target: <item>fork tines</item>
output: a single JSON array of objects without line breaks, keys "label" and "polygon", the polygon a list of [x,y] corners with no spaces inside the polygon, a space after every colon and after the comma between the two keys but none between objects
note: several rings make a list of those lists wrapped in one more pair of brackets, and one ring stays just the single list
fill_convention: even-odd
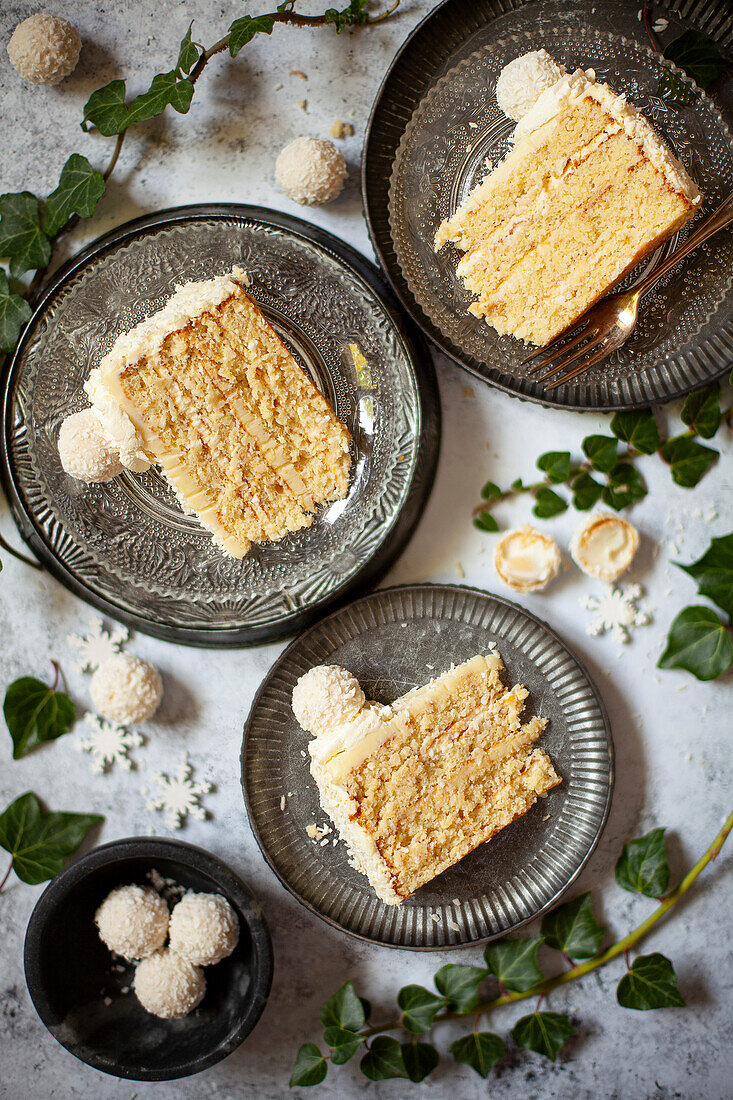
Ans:
[{"label": "fork tines", "polygon": [[[584,358],[588,353],[598,348],[600,332],[598,326],[585,324],[572,338],[568,340],[568,331],[561,333],[548,344],[538,349],[523,360],[523,365],[536,361],[527,373],[532,374],[547,368],[537,381],[544,382],[559,372],[563,372]],[[583,372],[591,364],[585,362],[573,370],[556,379],[545,388],[553,388]]]}]

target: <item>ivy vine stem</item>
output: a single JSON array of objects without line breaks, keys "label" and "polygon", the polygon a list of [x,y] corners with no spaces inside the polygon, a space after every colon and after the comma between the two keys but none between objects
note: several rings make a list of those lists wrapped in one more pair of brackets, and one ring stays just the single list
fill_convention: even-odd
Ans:
[{"label": "ivy vine stem", "polygon": [[13,866],[13,862],[12,858],[3,877],[0,883],[0,891],[1,893],[10,875]]},{"label": "ivy vine stem", "polygon": [[[508,992],[473,1007],[470,1014],[483,1015],[507,1004],[544,996],[561,986],[582,978],[587,974],[604,966],[618,956],[627,952],[646,936],[655,925],[668,913],[690,888],[703,870],[719,853],[733,827],[733,812],[731,812],[712,843],[675,889],[668,893],[653,912],[628,934],[601,953],[588,960],[574,965],[572,969],[538,983],[524,992]],[[366,1037],[393,1030],[404,1030],[403,1021],[399,1020],[366,1028],[360,1034]],[[458,1019],[465,1019],[466,1014],[445,1010],[434,1017],[433,1025]]]},{"label": "ivy vine stem", "polygon": [[18,560],[40,572],[43,568],[40,563],[26,556],[12,547],[1,534],[0,536],[0,548]]}]

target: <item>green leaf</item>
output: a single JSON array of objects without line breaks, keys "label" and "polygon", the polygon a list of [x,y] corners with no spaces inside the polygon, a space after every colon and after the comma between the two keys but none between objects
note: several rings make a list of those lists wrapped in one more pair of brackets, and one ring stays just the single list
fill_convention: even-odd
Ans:
[{"label": "green leaf", "polygon": [[613,416],[610,426],[612,433],[620,440],[626,442],[635,450],[644,454],[653,454],[659,447],[661,442],[658,427],[651,409],[617,413]]},{"label": "green leaf", "polygon": [[501,491],[500,487],[491,481],[487,481],[481,489],[481,495],[483,499],[489,500],[501,496]]},{"label": "green leaf", "polygon": [[321,1009],[320,1016],[321,1024],[325,1027],[335,1027],[357,1032],[365,1023],[365,1011],[361,1000],[355,993],[352,981],[348,981],[325,1002]]},{"label": "green leaf", "polygon": [[625,844],[615,869],[615,875],[618,885],[626,890],[656,899],[661,898],[668,888],[670,877],[670,869],[667,861],[664,836],[665,828],[655,828],[643,836]]},{"label": "green leaf", "polygon": [[598,434],[587,436],[582,443],[582,449],[595,471],[609,474],[617,464],[617,452],[618,442],[616,438]]},{"label": "green leaf", "polygon": [[570,475],[571,463],[570,451],[561,451],[559,452],[548,452],[542,455],[537,459],[536,464],[539,469],[545,473],[549,481],[553,483],[562,483],[566,481]]},{"label": "green leaf", "polygon": [[365,1040],[365,1038],[353,1031],[337,1027],[327,1027],[324,1031],[324,1040],[331,1049],[331,1063],[339,1065],[344,1064],[350,1060]]},{"label": "green leaf", "polygon": [[70,731],[75,719],[75,708],[68,695],[54,690],[38,679],[27,676],[15,680],[7,689],[4,700],[3,709],[6,723],[14,744],[13,759],[19,759],[43,743],[54,740]]},{"label": "green leaf", "polygon": [[566,1015],[552,1012],[536,1012],[518,1020],[511,1032],[513,1038],[517,1045],[543,1055],[554,1062],[561,1048],[576,1032]]},{"label": "green leaf", "polygon": [[365,1054],[360,1063],[361,1072],[370,1080],[377,1081],[393,1078],[407,1078],[408,1074],[404,1061],[402,1049],[399,1043],[393,1038],[386,1036],[378,1036],[373,1039],[369,1051]]},{"label": "green leaf", "polygon": [[696,580],[699,594],[707,597],[729,616],[733,616],[733,533],[712,539],[709,547],[699,559],[687,566],[674,563]]},{"label": "green leaf", "polygon": [[24,327],[32,313],[29,303],[19,295],[11,293],[8,279],[4,270],[0,269],[0,351],[12,351],[16,344]]},{"label": "green leaf", "polygon": [[719,452],[711,448],[706,447],[686,435],[679,435],[666,441],[662,448],[662,456],[665,461],[670,464],[672,477],[676,484],[686,488],[695,487],[719,456]]},{"label": "green leaf", "polygon": [[694,605],[683,609],[672,623],[667,639],[667,646],[656,667],[664,669],[683,668],[701,681],[712,680],[723,674],[733,663],[733,640],[724,625],[712,610],[703,606]]},{"label": "green leaf", "polygon": [[675,972],[671,961],[660,953],[653,953],[635,959],[630,969],[617,986],[617,1001],[622,1007],[639,1010],[649,1010],[668,1007],[684,1007],[686,1003],[679,991]]},{"label": "green leaf", "polygon": [[62,869],[65,859],[78,848],[89,829],[105,820],[101,815],[43,811],[37,798],[31,791],[14,800],[0,816],[0,846],[11,854],[13,868],[18,877],[27,884],[35,885],[52,878]]},{"label": "green leaf", "polygon": [[535,494],[536,503],[533,509],[533,514],[539,518],[548,518],[561,513],[567,510],[568,506],[567,502],[552,490],[546,487],[541,487]]},{"label": "green leaf", "polygon": [[516,479],[512,482],[510,487],[513,491],[518,492],[524,490],[526,487],[520,477]]},{"label": "green leaf", "polygon": [[84,108],[84,117],[81,125],[83,130],[89,131],[93,125],[103,136],[110,136],[121,132],[126,128],[127,108],[125,103],[126,87],[125,81],[117,79],[111,82],[92,93]]},{"label": "green leaf", "polygon": [[542,942],[542,938],[522,938],[520,939],[503,939],[486,946],[484,957],[489,971],[496,976],[507,990],[515,992],[524,992],[543,980],[543,975],[537,963],[537,951]]},{"label": "green leaf", "polygon": [[604,929],[596,920],[592,912],[591,893],[585,893],[555,909],[543,919],[541,928],[543,937],[548,945],[564,952],[573,959],[585,959],[593,957],[600,949],[605,933]]},{"label": "green leaf", "polygon": [[244,15],[233,22],[229,29],[229,49],[231,57],[235,58],[242,47],[248,43],[257,33],[271,34],[274,26],[274,19],[270,16],[253,17],[248,15]]},{"label": "green leaf", "polygon": [[451,1051],[456,1061],[471,1066],[481,1077],[486,1078],[493,1066],[505,1056],[506,1050],[505,1043],[498,1035],[487,1032],[477,1032],[468,1035],[455,1041],[451,1046]]},{"label": "green leaf", "polygon": [[665,102],[676,107],[686,106],[692,99],[694,95],[694,89],[682,80],[678,74],[665,67],[663,72],[657,83],[656,90],[657,96]]},{"label": "green leaf", "polygon": [[334,8],[327,9],[324,15],[324,24],[334,24],[337,33],[340,33],[349,26],[365,25],[367,18],[367,0],[350,0],[349,4],[345,9],[338,10]]},{"label": "green leaf", "polygon": [[419,985],[407,985],[400,990],[397,997],[397,1003],[403,1013],[403,1022],[406,1029],[415,1034],[421,1034],[429,1029],[438,1011],[445,1006],[445,998],[437,996],[429,990]]},{"label": "green leaf", "polygon": [[412,1082],[418,1083],[430,1074],[439,1064],[439,1054],[434,1045],[426,1043],[412,1041],[401,1044],[403,1061],[407,1075]]},{"label": "green leaf", "polygon": [[44,267],[50,261],[51,245],[48,237],[41,227],[39,201],[32,193],[25,191],[18,193],[8,193],[0,196],[0,257],[10,260],[10,272],[13,277],[18,277],[28,271]]},{"label": "green leaf", "polygon": [[663,56],[677,65],[702,88],[706,88],[727,69],[728,63],[715,42],[706,35],[696,29],[687,29],[681,35],[670,42],[663,51]]},{"label": "green leaf", "polygon": [[289,1083],[290,1087],[306,1087],[320,1084],[326,1077],[328,1066],[317,1045],[313,1043],[306,1043],[300,1047]]},{"label": "green leaf", "polygon": [[57,188],[47,197],[45,210],[44,231],[53,238],[67,223],[74,212],[83,218],[91,217],[99,200],[105,191],[105,182],[101,173],[93,169],[86,157],[73,153],[67,160],[62,170]]},{"label": "green leaf", "polygon": [[473,525],[479,530],[486,532],[495,532],[499,530],[499,526],[497,520],[488,512],[481,512],[473,519]]},{"label": "green leaf", "polygon": [[684,423],[693,427],[699,436],[708,439],[714,436],[720,425],[721,419],[720,396],[720,384],[716,382],[689,395],[684,404],[681,414],[681,418]]},{"label": "green leaf", "polygon": [[169,104],[179,113],[187,113],[193,96],[194,86],[187,78],[179,78],[177,70],[155,75],[148,91],[135,97],[128,107],[125,103],[126,81],[116,80],[93,93],[85,106],[82,127],[87,131],[93,125],[105,136],[121,133],[132,125],[160,115]]},{"label": "green leaf", "polygon": [[197,62],[203,50],[199,44],[193,43],[191,35],[192,31],[193,20],[192,20],[185,35],[181,42],[179,52],[176,69],[180,74],[185,75],[189,74],[194,66]]},{"label": "green leaf", "polygon": [[626,462],[619,462],[608,475],[609,483],[602,491],[602,499],[609,506],[619,511],[631,505],[645,496],[647,492],[646,486],[641,476],[634,466]]},{"label": "green leaf", "polygon": [[603,490],[603,486],[592,478],[588,473],[584,472],[572,481],[573,499],[573,506],[578,510],[584,511],[589,509],[595,505],[601,498]]},{"label": "green leaf", "polygon": [[434,977],[436,987],[449,1003],[451,1010],[461,1013],[467,1013],[473,1010],[478,1001],[478,988],[489,972],[484,968],[466,965],[447,964],[439,969]]}]

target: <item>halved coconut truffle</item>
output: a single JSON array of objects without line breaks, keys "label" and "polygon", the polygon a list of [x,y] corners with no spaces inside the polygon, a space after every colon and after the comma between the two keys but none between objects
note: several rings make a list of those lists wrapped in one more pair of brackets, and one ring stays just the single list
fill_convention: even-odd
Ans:
[{"label": "halved coconut truffle", "polygon": [[497,543],[494,553],[494,565],[499,578],[514,591],[523,592],[537,591],[545,588],[550,581],[557,575],[561,564],[561,555],[558,545],[553,539],[527,525],[507,532]]},{"label": "halved coconut truffle", "polygon": [[584,573],[605,581],[614,582],[631,564],[639,545],[639,535],[637,529],[629,522],[619,516],[595,512],[574,531],[569,547],[572,558]]}]

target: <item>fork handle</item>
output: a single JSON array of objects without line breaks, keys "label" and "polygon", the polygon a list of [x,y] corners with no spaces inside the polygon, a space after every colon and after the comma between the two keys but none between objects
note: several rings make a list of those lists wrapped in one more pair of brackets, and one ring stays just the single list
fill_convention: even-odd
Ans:
[{"label": "fork handle", "polygon": [[715,212],[706,220],[672,253],[644,280],[637,286],[636,290],[640,298],[648,291],[679,262],[712,236],[733,223],[733,194],[730,194],[723,202]]}]

